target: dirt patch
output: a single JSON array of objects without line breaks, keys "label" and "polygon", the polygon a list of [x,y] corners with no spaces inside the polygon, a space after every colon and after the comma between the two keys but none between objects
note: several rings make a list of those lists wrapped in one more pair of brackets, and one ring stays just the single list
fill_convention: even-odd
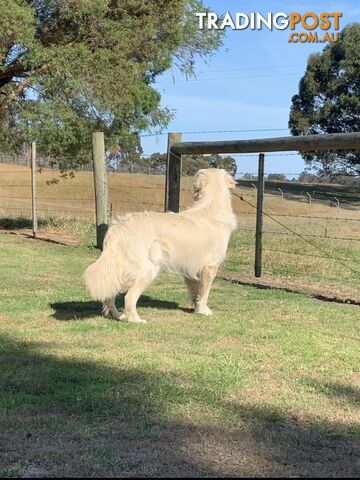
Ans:
[{"label": "dirt patch", "polygon": [[338,291],[327,288],[325,289],[316,287],[313,285],[304,283],[301,285],[297,283],[286,280],[286,281],[274,278],[265,277],[260,279],[250,275],[221,271],[219,273],[219,277],[229,281],[262,289],[280,289],[288,292],[305,294],[317,299],[330,302],[334,302],[346,305],[355,305],[360,306],[360,297],[351,297],[340,294]]},{"label": "dirt patch", "polygon": [[3,233],[18,236],[24,238],[29,238],[35,240],[62,245],[67,245],[72,246],[81,244],[79,238],[66,232],[38,232],[36,238],[34,238],[33,233],[31,229],[16,229],[16,230],[0,228],[0,233]]}]

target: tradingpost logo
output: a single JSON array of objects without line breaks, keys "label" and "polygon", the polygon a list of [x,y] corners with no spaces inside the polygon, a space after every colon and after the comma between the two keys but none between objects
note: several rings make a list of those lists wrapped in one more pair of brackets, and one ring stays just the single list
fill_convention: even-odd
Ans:
[{"label": "tradingpost logo", "polygon": [[336,43],[339,39],[340,20],[343,15],[341,12],[320,12],[322,13],[307,12],[302,14],[297,12],[286,13],[282,12],[274,13],[270,12],[264,15],[259,12],[255,12],[247,14],[242,12],[233,13],[227,12],[222,17],[213,12],[197,12],[196,16],[198,20],[198,26],[201,30],[206,29],[223,30],[227,28],[234,30],[262,30],[266,28],[271,31],[276,30],[292,30],[288,39],[288,43]]}]

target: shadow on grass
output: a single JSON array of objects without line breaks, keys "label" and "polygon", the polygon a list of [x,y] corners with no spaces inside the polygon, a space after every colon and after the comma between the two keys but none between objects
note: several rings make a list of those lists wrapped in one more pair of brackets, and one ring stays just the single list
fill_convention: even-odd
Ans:
[{"label": "shadow on grass", "polygon": [[[84,320],[99,316],[101,316],[102,307],[100,302],[90,301],[70,301],[68,302],[59,302],[51,303],[50,307],[55,310],[52,316],[56,319],[61,321],[78,320]],[[138,301],[138,307],[143,308],[149,308],[167,310],[180,310],[187,313],[192,313],[194,310],[190,308],[181,307],[177,302],[172,302],[153,298],[143,294]],[[117,307],[120,311],[124,309],[124,298],[121,294],[117,299],[116,303]]]},{"label": "shadow on grass", "polygon": [[[32,229],[32,223],[29,219],[22,217],[17,217],[15,218],[0,218],[0,231],[4,231],[9,234],[18,236],[19,235],[25,238],[32,240],[44,242],[57,245],[61,245],[65,246],[69,244],[69,242],[64,242],[58,239],[48,238],[44,237],[44,233],[39,230],[36,239],[33,234],[20,231],[26,229]],[[38,219],[38,229],[46,228],[54,224],[52,220]],[[20,232],[17,232],[18,229]]]},{"label": "shadow on grass", "polygon": [[96,317],[101,315],[101,303],[93,301],[69,301],[67,302],[59,302],[51,303],[50,307],[55,310],[52,316],[56,319],[61,321],[80,320],[86,320],[91,318]]},{"label": "shadow on grass", "polygon": [[[149,308],[169,310],[179,310],[186,313],[194,313],[194,308],[190,308],[180,306],[177,302],[162,300],[153,298],[146,295],[142,295],[138,302],[138,307]],[[123,303],[121,305],[121,301],[119,301],[120,308],[123,308]],[[121,297],[122,301],[123,302],[123,297]]]},{"label": "shadow on grass", "polygon": [[[6,217],[0,218],[0,228],[5,229],[13,230],[22,229],[31,229],[32,227],[32,223],[31,219],[19,216],[20,217],[10,218]],[[48,222],[47,220],[42,219],[38,219],[38,226],[39,228],[47,226]]]},{"label": "shadow on grass", "polygon": [[329,382],[324,382],[324,383],[311,379],[304,381],[304,383],[314,389],[318,392],[325,395],[330,398],[335,399],[340,399],[350,404],[360,407],[360,389],[348,385],[344,385],[339,383]]},{"label": "shadow on grass", "polygon": [[[16,341],[4,336],[0,344],[0,361],[2,368],[0,383],[1,428],[0,433],[0,464],[5,472],[25,465],[44,470],[50,476],[92,476],[221,477],[261,476],[286,477],[294,476],[311,477],[357,477],[359,473],[359,446],[346,430],[335,424],[302,423],[284,415],[274,409],[227,403],[210,385],[189,379],[186,389],[179,374],[171,371],[157,371],[155,367],[149,367],[144,371],[130,366],[112,367],[97,362],[63,359],[41,352],[50,345]],[[210,426],[200,426],[195,416],[198,408],[213,409],[218,415]],[[172,416],[175,407],[186,412],[187,422],[181,415],[177,419]],[[232,418],[228,427],[219,419],[224,412]]]}]

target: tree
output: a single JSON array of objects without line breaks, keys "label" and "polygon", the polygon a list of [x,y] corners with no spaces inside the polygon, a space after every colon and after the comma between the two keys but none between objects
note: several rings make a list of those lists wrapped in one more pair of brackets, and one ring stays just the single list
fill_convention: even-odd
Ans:
[{"label": "tree", "polygon": [[229,156],[224,157],[218,154],[213,154],[209,156],[208,157],[208,161],[210,166],[216,168],[221,168],[226,170],[230,175],[234,176],[236,175],[237,167],[236,161],[233,157]]},{"label": "tree", "polygon": [[162,154],[158,152],[151,154],[151,156],[142,158],[142,162],[144,166],[147,170],[148,174],[157,173],[163,173],[166,171],[167,159],[167,154],[163,153],[163,154]]},{"label": "tree", "polygon": [[241,180],[248,180],[246,181],[253,180],[257,180],[257,175],[254,175],[250,173],[244,173],[241,178]]},{"label": "tree", "polygon": [[[292,134],[299,135],[330,133],[355,132],[360,130],[360,24],[351,24],[343,30],[337,43],[325,47],[322,53],[314,54],[309,57],[306,71],[299,84],[299,93],[292,98],[292,103],[289,124]],[[360,152],[338,151],[334,152],[318,151],[310,153],[302,154],[305,161],[316,168],[322,173],[346,173],[353,172],[360,174]]]},{"label": "tree", "polygon": [[114,171],[118,171],[122,168],[124,168],[130,173],[134,173],[134,168],[141,165],[141,161],[142,149],[140,139],[138,135],[129,135],[119,140],[116,146],[112,147],[107,153],[107,163],[108,167]]},{"label": "tree", "polygon": [[286,181],[286,175],[279,173],[272,173],[267,175],[267,180],[272,181],[280,181],[278,182]]},{"label": "tree", "polygon": [[201,155],[183,155],[182,158],[182,174],[186,176],[192,176],[200,169],[209,168],[209,162],[207,161],[205,156]]},{"label": "tree", "polygon": [[237,168],[236,161],[233,157],[228,156],[224,157],[218,154],[213,154],[209,155],[184,155],[182,158],[182,175],[194,175],[199,169],[208,168],[220,168],[224,169],[233,176],[235,176]]},{"label": "tree", "polygon": [[0,0],[0,148],[10,151],[22,148],[24,143],[36,139],[41,153],[59,158],[64,169],[88,161],[92,130],[104,130],[109,148],[117,144],[117,140],[131,133],[166,126],[172,114],[167,108],[160,108],[160,95],[154,86],[155,77],[175,63],[185,75],[193,75],[196,56],[209,58],[221,44],[221,35],[215,31],[198,31],[194,12],[205,9],[201,1],[194,0],[55,0]]},{"label": "tree", "polygon": [[298,181],[301,183],[318,183],[319,181],[319,177],[315,174],[309,172],[305,170],[304,171],[300,173],[298,177]]}]

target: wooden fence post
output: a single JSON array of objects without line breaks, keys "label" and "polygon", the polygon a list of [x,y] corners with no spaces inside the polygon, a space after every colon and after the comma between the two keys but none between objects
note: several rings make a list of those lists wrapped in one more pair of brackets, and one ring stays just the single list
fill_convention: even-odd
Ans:
[{"label": "wooden fence post", "polygon": [[310,193],[306,192],[307,195],[309,199],[308,216],[308,221],[309,231],[311,227],[311,213],[312,207],[311,209],[312,205],[312,198]]},{"label": "wooden fence post", "polygon": [[31,178],[32,200],[32,225],[33,235],[35,239],[37,235],[38,225],[37,217],[36,192],[36,142],[32,142],[31,147]]},{"label": "wooden fence post", "polygon": [[261,277],[262,273],[262,253],[263,231],[263,204],[265,183],[264,176],[264,165],[265,155],[261,152],[259,156],[258,175],[257,202],[256,221],[256,235],[255,258],[255,277]]},{"label": "wooden fence post", "polygon": [[182,133],[169,133],[168,136],[167,165],[166,172],[165,195],[165,212],[170,211],[179,212],[180,206],[180,195],[181,173],[182,167],[181,156],[175,155],[171,150],[172,145],[182,142]]},{"label": "wooden fence post", "polygon": [[93,132],[92,136],[93,156],[94,185],[95,191],[96,221],[96,235],[97,247],[102,251],[104,238],[108,228],[108,217],[107,212],[108,194],[106,170],[104,136],[103,132]]}]

